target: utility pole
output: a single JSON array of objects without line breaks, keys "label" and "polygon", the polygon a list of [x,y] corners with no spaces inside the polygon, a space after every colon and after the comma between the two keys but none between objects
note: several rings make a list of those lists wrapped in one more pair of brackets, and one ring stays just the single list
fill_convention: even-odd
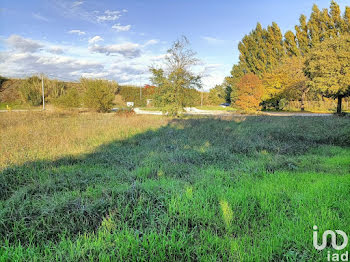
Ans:
[{"label": "utility pole", "polygon": [[142,94],[142,89],[141,80],[141,76],[139,77],[140,91],[140,102],[141,104]]},{"label": "utility pole", "polygon": [[44,82],[43,73],[42,75],[42,96],[43,110],[45,110],[45,104],[44,89]]},{"label": "utility pole", "polygon": [[203,91],[201,91],[201,108],[203,105]]}]

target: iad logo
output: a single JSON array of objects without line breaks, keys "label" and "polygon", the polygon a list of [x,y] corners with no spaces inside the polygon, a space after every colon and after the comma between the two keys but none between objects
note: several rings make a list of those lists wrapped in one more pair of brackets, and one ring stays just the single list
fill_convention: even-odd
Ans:
[{"label": "iad logo", "polygon": [[[331,237],[331,244],[334,250],[343,250],[348,244],[348,237],[345,232],[344,232],[340,230],[335,230],[335,232],[331,230],[328,230],[323,233],[322,238],[322,244],[318,245],[318,228],[316,225],[312,228],[314,229],[313,236],[313,244],[316,250],[323,250],[327,245],[327,238],[329,234]],[[349,261],[348,255],[348,251],[342,254],[334,253],[333,255],[329,250],[328,253],[327,257],[328,261]],[[337,238],[336,233],[340,235],[343,239],[343,243],[341,245],[337,245]]]}]

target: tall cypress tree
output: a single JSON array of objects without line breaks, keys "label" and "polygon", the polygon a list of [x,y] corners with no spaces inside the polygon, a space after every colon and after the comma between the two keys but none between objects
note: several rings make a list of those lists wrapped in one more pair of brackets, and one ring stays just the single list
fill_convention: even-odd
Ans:
[{"label": "tall cypress tree", "polygon": [[341,11],[339,6],[335,1],[331,1],[330,11],[330,15],[332,22],[332,27],[334,27],[329,29],[333,31],[333,34],[331,35],[337,36],[340,34],[344,33],[343,31],[345,22],[342,18],[341,15]]},{"label": "tall cypress tree", "polygon": [[320,41],[321,32],[322,28],[321,23],[322,19],[321,15],[322,16],[321,12],[316,4],[313,5],[313,6],[311,15],[307,25],[308,25],[308,30],[310,41],[310,43],[311,47],[312,47],[318,44]]},{"label": "tall cypress tree", "polygon": [[280,63],[281,59],[283,58],[285,54],[283,44],[283,37],[280,29],[274,21],[271,26],[268,26],[267,31],[266,43],[267,63],[265,72],[266,71],[271,72],[276,65]]},{"label": "tall cypress tree", "polygon": [[286,53],[286,55],[290,57],[295,56],[299,56],[300,54],[300,52],[297,45],[296,37],[292,31],[287,31],[284,36],[284,45]]},{"label": "tall cypress tree", "polygon": [[297,26],[295,26],[297,42],[298,42],[298,45],[301,55],[305,55],[308,53],[310,44],[310,41],[308,33],[308,26],[306,21],[306,17],[305,15],[301,15],[299,19],[299,25]]},{"label": "tall cypress tree", "polygon": [[345,33],[350,33],[350,7],[346,7],[345,10],[345,12],[343,18],[344,23],[343,24],[342,32]]},{"label": "tall cypress tree", "polygon": [[301,15],[299,19],[299,24],[295,26],[295,34],[291,31],[285,32],[284,38],[276,22],[264,29],[259,22],[254,30],[253,30],[243,38],[238,47],[240,52],[239,64],[235,66],[231,72],[232,78],[238,77],[251,72],[261,77],[266,73],[271,73],[276,67],[282,63],[284,57],[291,57],[298,56],[305,57],[313,47],[330,38],[335,38],[345,34],[350,33],[350,7],[347,6],[342,17],[339,5],[333,0],[330,5],[330,10],[326,9],[320,10],[317,5],[313,5],[312,11],[308,22],[305,15]]},{"label": "tall cypress tree", "polygon": [[323,9],[321,14],[320,27],[320,42],[321,42],[329,38],[332,38],[337,37],[338,33],[337,29],[336,29],[334,20],[333,20],[328,11],[328,9]]},{"label": "tall cypress tree", "polygon": [[267,60],[266,55],[264,51],[266,47],[263,39],[265,32],[260,24],[258,23],[256,28],[249,34],[245,36],[239,44],[238,48],[240,52],[240,61],[243,66],[248,69],[248,71],[256,74],[260,74],[266,70],[266,66]]}]

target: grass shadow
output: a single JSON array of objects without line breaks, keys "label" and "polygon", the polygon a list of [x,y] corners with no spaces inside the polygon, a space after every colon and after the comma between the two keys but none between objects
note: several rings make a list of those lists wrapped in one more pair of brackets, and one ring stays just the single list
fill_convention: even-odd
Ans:
[{"label": "grass shadow", "polygon": [[[210,220],[210,217],[221,217],[219,204],[221,194],[232,189],[242,175],[247,174],[257,180],[263,174],[271,174],[278,171],[291,171],[303,168],[302,156],[312,149],[326,145],[350,147],[350,124],[346,119],[330,117],[253,117],[226,119],[214,118],[184,119],[173,120],[166,126],[154,131],[148,131],[125,140],[115,141],[101,146],[92,153],[73,157],[66,157],[53,161],[37,161],[8,167],[0,172],[0,239],[9,243],[36,244],[50,242],[57,242],[64,237],[72,238],[97,231],[108,217],[113,217],[113,227],[116,231],[131,228],[141,236],[144,232],[155,231],[163,234],[181,225],[189,233],[206,229],[220,236],[226,234],[228,225],[234,220],[230,210],[226,223],[219,224],[217,220]],[[179,211],[177,197],[181,190],[190,200],[193,185],[204,188],[203,199],[208,206],[201,206],[210,213],[191,217]],[[269,222],[259,203],[254,204],[256,200],[250,198],[248,208],[254,212],[249,220],[242,218],[240,226],[250,230],[252,222],[263,225]],[[210,183],[215,182],[220,183],[210,192]]]}]

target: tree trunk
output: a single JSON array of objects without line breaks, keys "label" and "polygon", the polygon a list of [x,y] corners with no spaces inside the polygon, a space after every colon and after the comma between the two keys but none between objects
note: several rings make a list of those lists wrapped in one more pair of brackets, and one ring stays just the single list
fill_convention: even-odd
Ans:
[{"label": "tree trunk", "polygon": [[304,94],[303,94],[300,100],[301,106],[301,111],[305,111],[305,99]]},{"label": "tree trunk", "polygon": [[341,114],[342,108],[342,100],[343,96],[338,96],[337,112],[337,114]]},{"label": "tree trunk", "polygon": [[302,93],[300,101],[301,103],[301,111],[305,111],[305,105],[306,95],[308,92],[310,88],[307,88],[303,90]]}]

